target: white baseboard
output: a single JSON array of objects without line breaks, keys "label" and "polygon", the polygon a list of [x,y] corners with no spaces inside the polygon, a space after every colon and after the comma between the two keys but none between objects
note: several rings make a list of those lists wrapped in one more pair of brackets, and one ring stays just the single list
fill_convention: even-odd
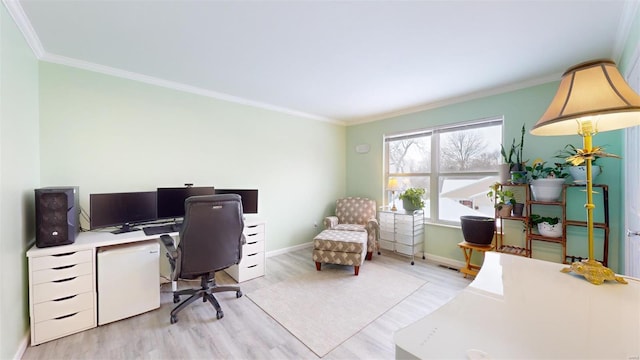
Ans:
[{"label": "white baseboard", "polygon": [[464,262],[436,255],[427,253],[425,253],[425,256],[427,260],[438,264],[457,269],[463,268],[467,265]]},{"label": "white baseboard", "polygon": [[[428,253],[425,253],[426,260],[442,265],[453,268],[458,269],[465,267],[466,265],[464,262]],[[266,257],[270,257],[279,255],[313,246],[313,241],[285,248],[272,251],[266,253]]]},{"label": "white baseboard", "polygon": [[18,348],[13,358],[15,360],[23,359],[21,358],[23,357],[27,347],[28,347],[30,339],[30,329],[27,329],[27,331],[22,340],[19,344]]},{"label": "white baseboard", "polygon": [[265,257],[270,257],[279,255],[298,250],[313,246],[313,241],[310,241],[310,242],[297,245],[290,247],[285,248],[267,252],[265,255],[267,256]]}]

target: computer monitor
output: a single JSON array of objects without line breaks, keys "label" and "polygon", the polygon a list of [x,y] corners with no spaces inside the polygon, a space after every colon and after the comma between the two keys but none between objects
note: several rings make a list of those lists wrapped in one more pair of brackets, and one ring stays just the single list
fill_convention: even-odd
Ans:
[{"label": "computer monitor", "polygon": [[185,201],[188,197],[204,195],[214,195],[215,193],[214,187],[168,187],[166,188],[157,188],[157,215],[158,219],[179,218],[184,217],[185,211]]},{"label": "computer monitor", "polygon": [[244,214],[258,214],[258,189],[216,189],[215,192],[217,194],[237,194],[241,196],[242,205]]},{"label": "computer monitor", "polygon": [[117,226],[121,228],[111,232],[117,234],[131,231],[140,230],[131,226],[136,224],[156,220],[156,203],[157,199],[155,190],[146,192],[108,193],[94,194],[90,194],[90,230]]}]

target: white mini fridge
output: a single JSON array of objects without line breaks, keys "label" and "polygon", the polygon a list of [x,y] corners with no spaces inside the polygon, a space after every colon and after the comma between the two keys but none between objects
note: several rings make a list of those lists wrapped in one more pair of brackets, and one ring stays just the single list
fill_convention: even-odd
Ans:
[{"label": "white mini fridge", "polygon": [[142,242],[104,247],[99,248],[97,254],[98,319],[98,326],[136,315],[159,308],[160,304],[159,257],[159,243],[154,240]]}]

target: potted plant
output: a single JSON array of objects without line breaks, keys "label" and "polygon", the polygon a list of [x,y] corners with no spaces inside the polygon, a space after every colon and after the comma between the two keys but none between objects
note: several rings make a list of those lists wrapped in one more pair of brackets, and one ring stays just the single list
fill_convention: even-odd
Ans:
[{"label": "potted plant", "polygon": [[424,202],[423,197],[426,193],[425,189],[421,188],[410,188],[405,191],[399,195],[399,199],[403,201],[403,208],[409,212],[424,208]]},{"label": "potted plant", "polygon": [[512,142],[511,146],[508,152],[506,150],[503,144],[501,144],[501,153],[503,161],[503,164],[500,164],[499,170],[500,176],[500,183],[507,183],[510,178],[510,172],[514,164],[513,158],[517,149],[515,142],[515,137]]},{"label": "potted plant", "polygon": [[568,174],[564,172],[563,164],[556,163],[554,167],[547,167],[545,162],[539,160],[535,160],[532,166],[528,166],[527,170],[531,179],[530,184],[533,199],[537,201],[547,201],[552,202],[558,200],[562,193],[562,186],[565,182],[565,178]]},{"label": "potted plant", "polygon": [[536,225],[538,229],[539,234],[543,236],[555,238],[561,237],[563,231],[562,227],[562,223],[558,217],[549,217],[541,216],[533,213],[530,217],[530,226]]},{"label": "potted plant", "polygon": [[[510,175],[511,173],[511,182],[515,184],[524,184],[528,181],[526,175],[527,171],[522,159],[524,142],[525,127],[524,123],[521,130],[521,137],[519,145],[516,146],[512,145],[512,149],[516,158],[514,163],[511,164]],[[514,143],[515,145],[515,138]]]},{"label": "potted plant", "polygon": [[487,195],[491,200],[495,202],[494,206],[498,211],[498,216],[507,217],[511,215],[511,211],[513,207],[516,202],[514,193],[511,190],[503,188],[500,183],[496,183],[489,187],[490,189],[487,194]]},{"label": "potted plant", "polygon": [[601,157],[613,157],[620,158],[616,155],[605,153],[603,147],[593,147],[591,154],[586,154],[583,149],[578,149],[572,144],[567,144],[563,149],[557,152],[556,158],[560,158],[565,159],[569,173],[575,183],[586,183],[586,165],[584,165],[586,158],[591,157],[592,163],[592,180],[602,172],[602,167],[595,162]]}]

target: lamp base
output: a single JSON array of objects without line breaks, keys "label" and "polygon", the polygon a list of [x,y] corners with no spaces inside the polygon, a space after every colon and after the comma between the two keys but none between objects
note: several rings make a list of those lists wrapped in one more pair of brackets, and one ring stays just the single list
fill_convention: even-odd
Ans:
[{"label": "lamp base", "polygon": [[394,203],[390,210],[393,211],[397,211],[397,207],[396,207],[395,203]]},{"label": "lamp base", "polygon": [[614,280],[622,284],[628,284],[622,277],[616,276],[612,270],[604,266],[599,261],[589,259],[581,261],[572,263],[570,267],[562,269],[561,272],[566,273],[573,272],[584,277],[588,281],[593,284],[598,285],[603,284],[607,280]]}]

